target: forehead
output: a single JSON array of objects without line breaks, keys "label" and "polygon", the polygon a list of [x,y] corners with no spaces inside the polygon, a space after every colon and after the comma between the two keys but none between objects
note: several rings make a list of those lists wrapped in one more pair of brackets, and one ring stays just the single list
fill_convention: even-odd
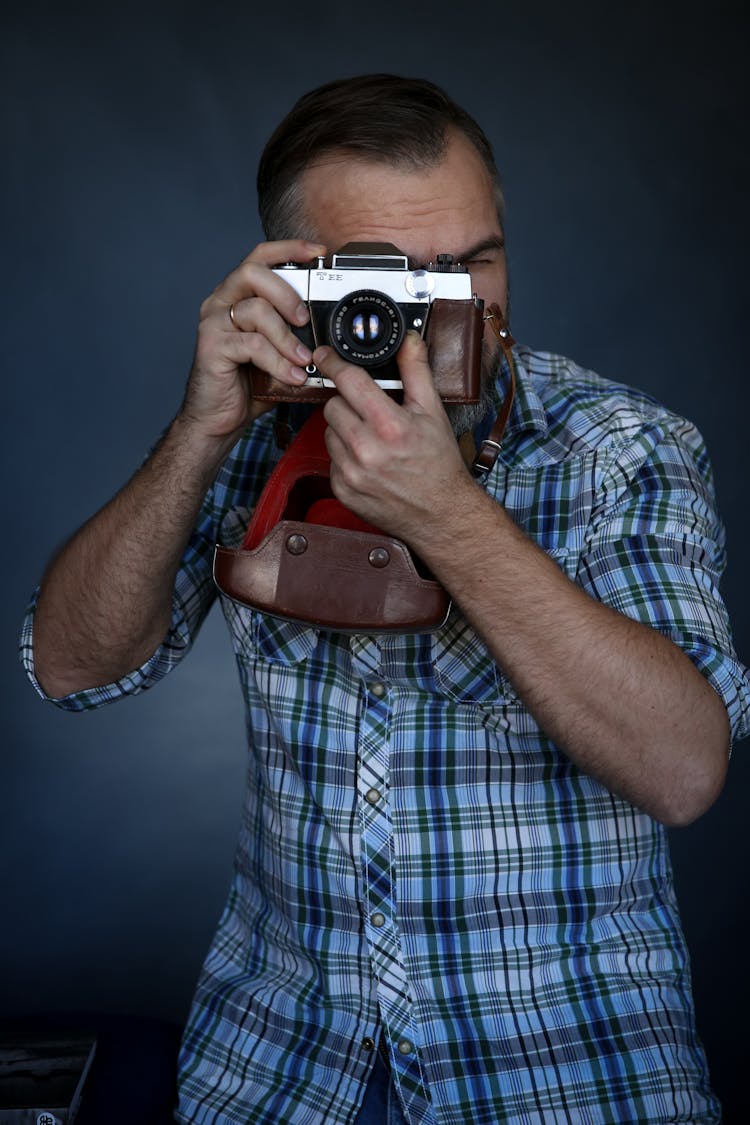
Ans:
[{"label": "forehead", "polygon": [[463,135],[452,135],[442,158],[434,166],[420,167],[395,166],[343,152],[329,153],[306,168],[300,179],[307,235],[334,249],[350,241],[390,241],[414,259],[426,262],[442,252],[458,254],[470,246],[501,233],[492,180],[474,147]]}]

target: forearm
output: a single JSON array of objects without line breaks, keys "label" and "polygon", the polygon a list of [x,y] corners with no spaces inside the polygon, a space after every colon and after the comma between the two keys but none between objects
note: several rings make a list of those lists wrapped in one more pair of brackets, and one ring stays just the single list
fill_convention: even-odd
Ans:
[{"label": "forearm", "polygon": [[254,363],[282,384],[301,384],[306,378],[303,366],[312,358],[288,325],[303,325],[310,317],[295,290],[273,272],[273,265],[286,261],[307,262],[325,252],[325,246],[296,240],[258,245],[202,304],[194,360],[180,413],[154,455],[114,499],[73,537],[45,574],[35,620],[34,645],[36,675],[43,688],[54,697],[115,680],[141,664],[154,651],[166,633],[170,617],[172,590],[179,562],[203,500],[219,466],[243,429],[271,406],[252,399],[247,366]]},{"label": "forearm", "polygon": [[322,372],[335,381],[339,394],[325,405],[332,488],[337,497],[366,520],[408,542],[457,602],[542,729],[584,771],[621,796],[667,823],[686,823],[704,811],[717,796],[724,779],[728,759],[729,723],[723,702],[684,653],[652,628],[620,614],[581,590],[519,528],[501,506],[476,485],[463,464],[433,383],[423,342],[409,335],[398,356],[405,397],[397,406],[355,368],[321,347],[312,357]]},{"label": "forearm", "polygon": [[[542,728],[579,767],[617,793],[667,823],[686,823],[701,814],[719,794],[728,760],[728,720],[723,703],[686,655],[667,638],[590,597],[563,574],[557,565],[520,530],[503,510],[467,479],[458,502],[454,492],[444,519],[424,524],[411,541],[455,599]],[[471,544],[470,554],[455,551],[456,542]]]},{"label": "forearm", "polygon": [[75,534],[49,567],[42,582],[34,629],[34,650],[37,678],[46,692],[54,697],[109,682],[143,664],[163,639],[169,626],[173,585],[179,562],[206,492],[234,438],[212,439],[199,434],[179,416],[149,460],[110,502]]}]

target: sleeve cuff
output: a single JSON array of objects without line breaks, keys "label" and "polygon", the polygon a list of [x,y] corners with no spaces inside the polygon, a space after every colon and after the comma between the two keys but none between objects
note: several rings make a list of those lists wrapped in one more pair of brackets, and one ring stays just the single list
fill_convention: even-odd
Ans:
[{"label": "sleeve cuff", "polygon": [[727,710],[730,725],[732,745],[750,735],[750,674],[734,655],[721,652],[701,638],[680,636],[675,641],[685,652],[721,698]]},{"label": "sleeve cuff", "polygon": [[39,696],[64,710],[77,711],[91,710],[131,695],[135,695],[152,687],[177,665],[191,645],[189,630],[184,616],[178,605],[173,601],[172,617],[168,634],[149,659],[137,668],[111,683],[80,690],[61,697],[47,695],[36,676],[33,647],[33,627],[39,591],[38,586],[33,595],[22,624],[19,646],[19,656],[27,676]]}]

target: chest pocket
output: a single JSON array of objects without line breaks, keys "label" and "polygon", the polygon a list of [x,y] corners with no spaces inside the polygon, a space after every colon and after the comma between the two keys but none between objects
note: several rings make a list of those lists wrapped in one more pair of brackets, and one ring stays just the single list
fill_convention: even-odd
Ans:
[{"label": "chest pocket", "polygon": [[318,644],[319,630],[312,627],[270,616],[233,602],[227,598],[222,598],[223,611],[229,627],[236,653],[245,663],[257,659],[266,663],[289,666],[300,664],[311,656]]},{"label": "chest pocket", "polygon": [[456,702],[482,704],[491,707],[517,700],[515,693],[484,644],[459,612],[454,609],[444,627],[433,637],[432,658],[436,689],[441,693]]}]

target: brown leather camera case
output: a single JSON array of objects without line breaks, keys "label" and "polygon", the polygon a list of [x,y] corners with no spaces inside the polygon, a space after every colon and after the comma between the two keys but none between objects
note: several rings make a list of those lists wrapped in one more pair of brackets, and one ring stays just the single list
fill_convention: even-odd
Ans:
[{"label": "brown leather camera case", "polygon": [[[425,338],[428,345],[428,357],[440,398],[447,403],[472,403],[479,401],[481,378],[480,370],[483,327],[483,302],[477,299],[453,300],[438,298],[431,303]],[[284,384],[250,364],[249,373],[253,399],[272,402],[323,403],[337,393],[335,389],[311,385],[291,386]],[[389,394],[400,395],[401,391],[388,391]]]}]

